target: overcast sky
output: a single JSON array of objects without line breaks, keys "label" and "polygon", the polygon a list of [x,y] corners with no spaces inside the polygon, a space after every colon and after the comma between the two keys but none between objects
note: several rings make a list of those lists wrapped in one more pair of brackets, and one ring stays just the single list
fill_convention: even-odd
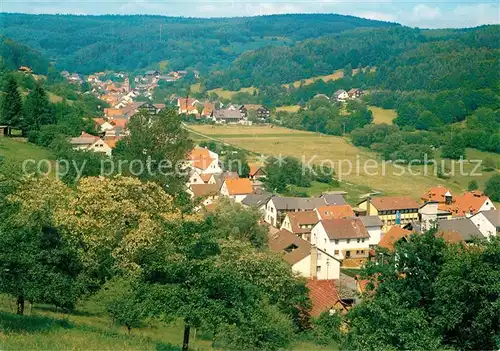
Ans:
[{"label": "overcast sky", "polygon": [[15,12],[53,14],[59,13],[80,14],[150,14],[172,16],[203,17],[221,17],[244,16],[289,13],[331,13],[348,14],[368,18],[398,22],[406,25],[427,28],[462,27],[470,27],[485,24],[500,24],[500,13],[499,0],[439,0],[435,1],[425,0],[418,1],[396,0],[353,0],[349,1],[339,0],[321,0],[311,1],[289,0],[260,1],[256,0],[239,1],[215,0],[190,0],[186,1],[170,0],[108,0],[104,1],[86,0],[49,1],[45,0],[0,0],[0,12]]}]

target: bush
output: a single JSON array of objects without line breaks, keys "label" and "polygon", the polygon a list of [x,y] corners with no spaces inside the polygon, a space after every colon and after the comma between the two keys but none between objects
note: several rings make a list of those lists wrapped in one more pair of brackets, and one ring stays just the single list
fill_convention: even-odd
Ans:
[{"label": "bush", "polygon": [[493,176],[486,182],[485,193],[492,201],[500,202],[500,174],[497,174]]},{"label": "bush", "polygon": [[336,343],[340,342],[342,335],[340,329],[342,323],[342,319],[338,313],[331,314],[327,312],[323,312],[319,317],[312,320],[312,332],[314,337],[314,341],[319,344],[324,345],[328,345],[332,343]]}]

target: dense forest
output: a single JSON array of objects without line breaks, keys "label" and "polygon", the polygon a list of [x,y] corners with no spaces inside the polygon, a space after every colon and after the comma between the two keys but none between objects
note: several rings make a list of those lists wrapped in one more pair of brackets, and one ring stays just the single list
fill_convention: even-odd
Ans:
[{"label": "dense forest", "polygon": [[47,74],[49,66],[49,62],[36,51],[24,45],[22,45],[4,36],[0,36],[0,64],[6,68],[12,70],[16,70],[21,66],[29,66],[35,73],[42,74]]},{"label": "dense forest", "polygon": [[201,19],[154,16],[113,16],[33,15],[0,13],[0,29],[4,35],[41,52],[46,57],[55,62],[58,68],[83,73],[89,73],[109,69],[131,71],[151,66],[167,60],[170,69],[183,69],[189,67],[205,72],[211,69],[219,69],[227,66],[244,51],[269,46],[290,45],[298,41],[361,27],[378,27],[397,26],[395,24],[333,14],[317,15],[281,15],[239,18]]}]

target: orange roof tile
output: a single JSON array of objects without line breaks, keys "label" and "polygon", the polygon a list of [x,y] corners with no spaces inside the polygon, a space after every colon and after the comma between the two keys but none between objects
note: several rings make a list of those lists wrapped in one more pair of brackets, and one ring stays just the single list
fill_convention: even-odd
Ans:
[{"label": "orange roof tile", "polygon": [[395,243],[404,238],[408,238],[408,237],[411,233],[411,231],[401,228],[402,227],[393,226],[388,232],[384,234],[378,245],[380,247],[386,248],[387,249],[393,252]]},{"label": "orange roof tile", "polygon": [[116,127],[118,127],[125,128],[127,123],[128,123],[128,119],[122,118],[117,118],[112,120],[111,119],[110,124],[111,124]]},{"label": "orange roof tile", "polygon": [[212,176],[212,174],[200,174],[200,178],[206,183],[209,182]]},{"label": "orange roof tile", "polygon": [[114,138],[116,139],[104,139],[104,141],[110,148],[114,149],[116,146],[116,142],[117,144],[118,139]]},{"label": "orange roof tile", "polygon": [[317,208],[317,212],[321,219],[339,219],[344,218],[355,217],[355,214],[351,206],[347,205],[330,205],[328,206],[324,206]]},{"label": "orange roof tile", "polygon": [[93,118],[93,120],[97,125],[101,125],[105,123],[106,121],[105,122],[104,118]]},{"label": "orange roof tile", "polygon": [[452,198],[452,203],[450,204],[442,203],[438,205],[439,210],[447,211],[451,213],[455,217],[460,217],[471,214],[476,214],[483,205],[489,198],[480,191],[473,191],[471,192],[467,192],[462,195],[458,196]]},{"label": "orange roof tile", "polygon": [[229,195],[240,195],[251,194],[253,193],[253,189],[252,184],[248,178],[242,178],[238,179],[226,179],[225,182],[226,185],[229,193]]},{"label": "orange roof tile", "polygon": [[310,315],[314,317],[319,316],[323,312],[328,312],[332,308],[333,308],[340,302],[340,298],[336,288],[335,280],[323,280],[309,279],[306,284],[306,285],[309,290],[309,296],[311,301],[312,307],[310,313]]},{"label": "orange roof tile", "polygon": [[443,186],[439,185],[437,186],[432,188],[427,191],[421,198],[422,200],[427,202],[431,201],[436,202],[434,201],[441,202],[445,202],[445,194],[450,191],[449,189]]}]

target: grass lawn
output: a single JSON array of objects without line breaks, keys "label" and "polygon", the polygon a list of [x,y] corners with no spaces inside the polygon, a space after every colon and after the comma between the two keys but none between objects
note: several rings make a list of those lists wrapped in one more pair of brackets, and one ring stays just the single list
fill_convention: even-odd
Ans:
[{"label": "grass lawn", "polygon": [[[194,130],[205,135],[252,152],[256,154],[272,155],[293,156],[306,163],[312,162],[318,164],[324,161],[330,166],[334,166],[337,175],[345,186],[351,186],[351,203],[361,195],[374,191],[379,191],[387,195],[408,195],[417,199],[430,188],[439,184],[446,186],[453,192],[459,193],[466,190],[470,180],[476,179],[482,189],[486,180],[494,173],[483,173],[479,176],[460,175],[457,168],[455,174],[448,179],[439,179],[435,174],[434,166],[411,166],[411,175],[406,165],[403,174],[400,167],[389,163],[383,164],[378,155],[370,150],[356,147],[351,144],[347,138],[325,135],[309,132],[292,130],[280,127],[258,126],[214,126],[199,125],[189,127]],[[494,157],[498,159],[499,155],[472,150],[468,150],[468,159],[483,159],[487,157]],[[471,163],[464,163],[464,170],[469,174],[475,166]],[[435,156],[440,156],[437,150]],[[353,169],[348,175],[349,168]]]},{"label": "grass lawn", "polygon": [[384,109],[379,107],[373,106],[369,106],[370,111],[372,111],[373,115],[373,123],[376,124],[380,124],[384,123],[389,125],[393,125],[393,120],[397,117],[397,113],[395,110],[391,109]]},{"label": "grass lawn", "polygon": [[219,97],[227,99],[231,99],[234,95],[241,92],[245,92],[251,94],[253,94],[254,91],[258,91],[258,89],[253,87],[246,87],[248,88],[243,88],[238,91],[231,91],[220,88],[209,90],[208,89],[207,93],[214,93],[218,95]]},{"label": "grass lawn", "polygon": [[296,105],[291,105],[289,106],[281,106],[276,108],[276,112],[280,112],[280,111],[293,113],[297,112],[300,108],[300,106]]},{"label": "grass lawn", "polygon": [[48,150],[18,139],[4,137],[0,137],[0,156],[5,157],[6,159],[22,163],[24,160],[31,159],[39,160],[44,159],[54,160],[54,155]]},{"label": "grass lawn", "polygon": [[349,268],[340,268],[341,272],[342,273],[353,278],[355,278],[359,273],[360,275],[361,269]]},{"label": "grass lawn", "polygon": [[195,83],[197,84],[192,84],[190,87],[190,91],[193,93],[197,93],[201,92],[201,83]]},{"label": "grass lawn", "polygon": [[[183,334],[183,325],[180,321],[169,324],[157,321],[150,321],[139,328],[133,329],[129,335],[125,328],[117,326],[106,316],[102,315],[90,304],[80,304],[73,313],[63,313],[56,311],[54,307],[43,305],[35,305],[30,315],[28,304],[25,309],[26,316],[18,316],[14,314],[15,308],[14,300],[0,294],[0,350],[165,350],[181,350]],[[191,350],[205,351],[214,350],[211,346],[211,341],[199,335],[196,339],[192,329],[190,345]],[[290,348],[297,351],[307,350],[314,351],[332,350],[332,347],[324,347],[305,342],[298,342]]]},{"label": "grass lawn", "polygon": [[337,70],[331,74],[327,75],[313,77],[301,80],[298,80],[289,84],[284,84],[283,86],[287,87],[291,85],[292,85],[297,88],[301,86],[301,81],[304,81],[304,85],[308,85],[311,84],[320,79],[326,82],[333,80],[337,80],[343,78],[344,75],[343,70]]}]

